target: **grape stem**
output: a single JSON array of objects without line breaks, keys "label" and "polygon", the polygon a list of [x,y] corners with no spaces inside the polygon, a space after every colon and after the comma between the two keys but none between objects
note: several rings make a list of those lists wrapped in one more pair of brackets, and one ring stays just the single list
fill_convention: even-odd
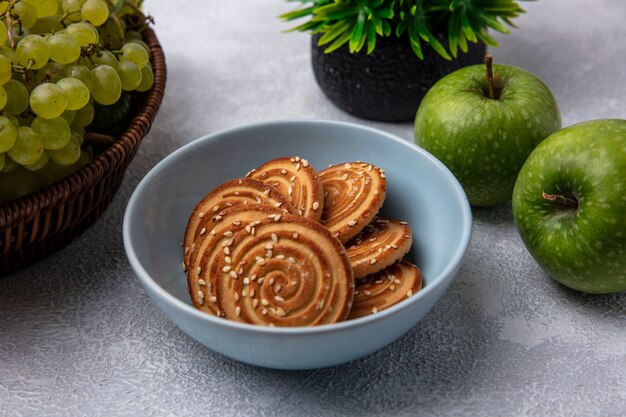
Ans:
[{"label": "grape stem", "polygon": [[14,5],[17,0],[11,0],[9,4],[5,13],[5,17],[7,30],[7,36],[9,40],[11,48],[15,48],[15,42],[13,36],[11,13],[12,9]]}]

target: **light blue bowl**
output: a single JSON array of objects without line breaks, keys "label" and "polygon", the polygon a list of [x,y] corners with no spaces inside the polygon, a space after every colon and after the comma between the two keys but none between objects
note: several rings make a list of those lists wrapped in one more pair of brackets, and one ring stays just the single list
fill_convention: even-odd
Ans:
[{"label": "light blue bowl", "polygon": [[[244,363],[279,369],[307,369],[332,366],[353,360],[378,350],[401,336],[418,323],[444,293],[458,271],[470,240],[472,218],[466,196],[457,180],[443,164],[425,151],[402,139],[382,131],[354,124],[326,121],[299,120],[260,123],[226,130],[205,136],[177,150],[156,165],[138,185],[127,206],[123,227],[124,244],[131,265],[151,299],[172,321],[193,338],[215,351]],[[273,328],[242,324],[211,316],[192,308],[186,286],[186,277],[181,267],[181,243],[190,211],[204,195],[222,182],[244,176],[246,172],[273,158],[297,155],[307,159],[319,171],[330,164],[360,160],[370,162],[386,170],[388,194],[380,214],[409,222],[415,240],[407,258],[422,269],[424,288],[412,297],[390,308],[373,315],[336,324],[315,327]]]}]

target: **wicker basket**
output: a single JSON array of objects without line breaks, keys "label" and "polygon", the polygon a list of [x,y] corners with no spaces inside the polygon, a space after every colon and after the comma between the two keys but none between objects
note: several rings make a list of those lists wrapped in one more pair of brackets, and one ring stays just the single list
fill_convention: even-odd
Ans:
[{"label": "wicker basket", "polygon": [[164,55],[158,40],[153,30],[147,28],[144,32],[144,39],[152,51],[152,63],[154,74],[154,85],[149,91],[141,96],[138,105],[139,110],[130,122],[125,132],[91,161],[71,175],[45,188],[4,204],[0,205],[0,276],[30,264],[64,247],[96,221],[107,207],[121,183],[126,168],[134,156],[142,139],[148,132],[161,104],[166,80],[166,68]]}]

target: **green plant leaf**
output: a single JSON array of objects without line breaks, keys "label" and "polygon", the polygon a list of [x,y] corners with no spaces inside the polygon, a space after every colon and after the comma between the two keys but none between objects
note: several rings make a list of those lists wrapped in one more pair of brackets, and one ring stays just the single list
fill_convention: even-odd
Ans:
[{"label": "green plant leaf", "polygon": [[330,26],[320,38],[318,42],[319,46],[324,45],[332,41],[343,34],[347,33],[349,38],[351,34],[348,30],[350,29],[352,25],[351,22],[345,21],[340,21]]},{"label": "green plant leaf", "polygon": [[280,18],[287,21],[293,20],[306,16],[311,15],[315,9],[314,7],[306,7],[308,8],[299,9],[279,15],[279,19]]},{"label": "green plant leaf", "polygon": [[456,58],[457,57],[458,37],[459,29],[458,20],[450,17],[448,25],[448,42],[450,51],[452,56]]},{"label": "green plant leaf", "polygon": [[399,37],[406,29],[408,25],[408,21],[401,21],[396,27],[395,35]]},{"label": "green plant leaf", "polygon": [[502,24],[496,20],[486,15],[479,15],[478,19],[484,23],[488,26],[500,32],[507,34],[511,33],[510,32],[507,27]]},{"label": "green plant leaf", "polygon": [[309,21],[302,24],[286,30],[285,32],[301,31],[302,32],[309,31],[312,33],[316,33],[324,26],[324,22],[313,22]]},{"label": "green plant leaf", "polygon": [[415,25],[415,31],[420,35],[421,39],[428,43],[435,51],[445,59],[448,60],[452,59],[448,53],[445,48],[441,43],[427,28],[424,24],[420,25],[418,20]]},{"label": "green plant leaf", "polygon": [[364,34],[365,29],[366,17],[364,13],[360,13],[357,18],[356,22],[352,30],[352,34],[349,43],[349,48],[351,52],[355,52],[359,50],[359,44],[362,46],[366,37],[365,32]]},{"label": "green plant leaf", "polygon": [[323,51],[326,53],[330,53],[336,50],[348,42],[351,36],[351,32],[349,31],[345,31],[347,32],[344,32],[338,37],[335,40],[328,48]]},{"label": "green plant leaf", "polygon": [[517,28],[517,25],[513,22],[507,17],[502,17],[502,20],[508,24],[508,25],[512,27]]},{"label": "green plant leaf", "polygon": [[490,36],[486,30],[483,30],[476,32],[476,34],[480,40],[481,39],[486,45],[495,46],[493,47],[498,46],[497,42],[494,38]]},{"label": "green plant leaf", "polygon": [[394,14],[394,12],[392,8],[390,7],[388,8],[380,9],[376,9],[376,15],[386,19],[390,19],[393,18]]},{"label": "green plant leaf", "polygon": [[469,49],[468,46],[467,39],[462,29],[459,29],[458,42],[459,48],[462,52],[467,53]]},{"label": "green plant leaf", "polygon": [[367,40],[367,34],[364,32],[362,36],[361,36],[358,44],[356,45],[355,52],[357,52],[361,51]]},{"label": "green plant leaf", "polygon": [[412,49],[417,56],[421,59],[423,60],[424,58],[422,49],[420,44],[419,43],[410,42]]},{"label": "green plant leaf", "polygon": [[313,21],[328,20],[339,20],[360,13],[357,9],[348,5],[338,4],[334,4],[322,7],[316,10],[313,18],[312,19]]},{"label": "green plant leaf", "polygon": [[445,48],[437,38],[429,32],[428,35],[427,40],[431,47],[440,55],[445,59],[448,60],[452,60],[452,58],[448,53]]},{"label": "green plant leaf", "polygon": [[413,50],[420,59],[424,59],[423,53],[421,45],[421,41],[417,29],[415,25],[410,25],[408,28],[408,35],[411,46]]},{"label": "green plant leaf", "polygon": [[[279,15],[281,19],[288,21],[304,18],[309,20],[288,30],[320,34],[319,45],[327,45],[325,52],[330,53],[346,43],[350,52],[357,52],[367,45],[367,52],[371,53],[375,48],[378,38],[395,34],[395,36],[407,35],[412,48],[416,55],[423,59],[423,44],[428,44],[439,54],[446,59],[457,57],[460,51],[467,52],[469,42],[481,42],[494,46],[498,44],[486,29],[492,29],[506,34],[510,32],[509,28],[515,27],[513,20],[526,11],[520,7],[519,2],[532,0],[285,0],[299,3],[301,8]],[[444,44],[433,34],[442,28],[447,32],[448,41]]]},{"label": "green plant leaf", "polygon": [[391,27],[390,23],[386,20],[382,20],[382,31],[384,36],[389,36],[391,32]]},{"label": "green plant leaf", "polygon": [[461,13],[461,27],[464,33],[466,38],[470,41],[475,42],[477,41],[477,39],[469,21],[468,17],[466,13]]},{"label": "green plant leaf", "polygon": [[374,51],[376,43],[376,38],[377,33],[375,28],[374,25],[370,24],[367,29],[367,53],[370,54]]},{"label": "green plant leaf", "polygon": [[383,36],[383,29],[382,20],[379,18],[373,15],[371,23],[374,26],[375,30],[375,31],[378,35]]}]

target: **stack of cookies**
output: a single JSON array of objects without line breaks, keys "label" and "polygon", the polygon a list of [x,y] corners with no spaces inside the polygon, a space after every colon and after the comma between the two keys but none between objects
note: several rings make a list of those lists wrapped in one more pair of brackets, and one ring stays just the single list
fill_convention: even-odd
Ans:
[{"label": "stack of cookies", "polygon": [[333,323],[375,313],[415,294],[422,287],[421,272],[417,267],[402,259],[409,250],[412,242],[411,230],[405,222],[375,217],[385,201],[387,186],[384,171],[372,164],[357,162],[334,165],[318,172],[304,159],[297,157],[276,158],[249,172],[245,177],[232,180],[220,185],[201,200],[191,213],[184,236],[183,267],[187,274],[188,286],[193,305],[204,312],[237,321],[269,326],[307,326]]}]

